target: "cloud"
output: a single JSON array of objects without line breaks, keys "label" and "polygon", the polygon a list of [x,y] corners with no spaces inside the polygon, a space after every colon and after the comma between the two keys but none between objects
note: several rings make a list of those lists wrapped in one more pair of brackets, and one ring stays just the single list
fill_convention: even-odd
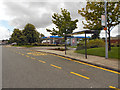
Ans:
[{"label": "cloud", "polygon": [[0,40],[6,39],[10,39],[9,38],[12,32],[10,31],[6,28],[2,26],[0,26]]},{"label": "cloud", "polygon": [[60,8],[64,8],[69,9],[67,10],[71,12],[71,17],[72,15],[73,19],[79,17],[80,19],[80,15],[78,13],[78,9],[80,9],[80,7],[84,5],[83,2],[18,2],[20,3],[16,2],[4,2],[5,7],[6,5],[5,14],[8,15],[10,17],[11,17],[10,23],[11,25],[19,28],[23,28],[26,23],[33,23],[36,27],[37,28],[45,28],[45,27],[50,25],[51,23],[52,25],[52,18],[51,18],[53,13],[60,13]]},{"label": "cloud", "polygon": [[78,10],[84,7],[85,7],[86,3],[87,2],[65,2],[64,5],[64,7],[70,11],[72,17],[75,18],[79,18],[80,20],[84,19],[79,15],[81,14],[78,14]]},{"label": "cloud", "polygon": [[[12,2],[10,3],[6,2],[5,4],[7,7],[6,14],[10,16],[11,16],[12,20],[11,19],[10,24],[18,28],[22,28],[24,27],[26,23],[32,23],[36,25],[38,29],[39,28],[41,27],[42,28],[50,24],[51,17],[50,19],[51,14],[48,13],[50,12],[44,12],[44,9],[38,8],[36,8],[30,7],[28,3],[18,3]],[[46,18],[43,17],[46,16]],[[45,24],[42,23],[44,22]],[[42,25],[44,26],[41,26]]]},{"label": "cloud", "polygon": [[[14,28],[16,28],[23,29],[24,27],[27,23],[31,23],[31,24],[35,25],[35,26],[39,32],[45,34],[45,36],[51,35],[47,32],[46,33],[46,28],[47,28],[51,29],[55,27],[52,22],[52,17],[53,13],[57,13],[61,14],[61,9],[59,8],[64,8],[68,10],[71,13],[71,17],[73,20],[77,19],[80,21],[77,24],[78,27],[74,32],[78,31],[83,30],[83,26],[82,21],[85,20],[79,13],[78,15],[78,10],[84,7],[85,7],[86,3],[85,0],[82,1],[78,0],[48,0],[50,1],[44,0],[46,1],[40,0],[26,0],[28,1],[20,0],[2,0],[2,2],[0,2],[0,12],[1,12],[0,16],[0,20],[7,20],[10,25]],[[5,30],[6,32],[7,33],[8,33],[7,28],[10,28],[8,27],[3,27],[0,26],[3,30],[2,29],[3,34]],[[4,34],[6,38],[6,36],[9,36]]]},{"label": "cloud", "polygon": [[[119,25],[116,25],[112,30],[111,29],[110,36],[115,37],[118,35],[120,35],[119,28],[120,23]],[[103,29],[100,34],[101,39],[103,37],[105,37],[105,31]],[[107,36],[108,38],[108,35]]]}]

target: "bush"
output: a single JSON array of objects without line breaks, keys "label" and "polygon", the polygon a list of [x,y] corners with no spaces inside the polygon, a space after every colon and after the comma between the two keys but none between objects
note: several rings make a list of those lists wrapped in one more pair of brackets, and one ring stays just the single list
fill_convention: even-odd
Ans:
[{"label": "bush", "polygon": [[111,43],[111,47],[119,47],[120,45],[120,43],[116,42],[117,43]]},{"label": "bush", "polygon": [[89,40],[88,44],[87,42],[87,47],[90,48],[91,48],[104,47],[105,46],[105,42],[101,39],[96,39],[92,40]]},{"label": "bush", "polygon": [[[87,48],[93,48],[104,47],[105,45],[105,44],[104,40],[100,39],[93,39],[95,40],[91,40],[87,41]],[[76,51],[77,50],[85,49],[85,41],[83,42],[84,41],[80,42],[77,46],[77,47]]]}]

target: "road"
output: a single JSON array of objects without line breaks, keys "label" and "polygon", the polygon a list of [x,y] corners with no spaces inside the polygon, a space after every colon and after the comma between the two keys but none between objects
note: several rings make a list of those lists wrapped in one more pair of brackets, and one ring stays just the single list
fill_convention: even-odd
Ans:
[{"label": "road", "polygon": [[3,46],[2,49],[2,87],[5,88],[119,88],[118,85],[118,76],[120,73],[110,70],[99,67],[85,63],[84,63],[67,58],[60,56],[46,53],[38,52],[35,51],[28,48],[21,48],[17,47]]}]

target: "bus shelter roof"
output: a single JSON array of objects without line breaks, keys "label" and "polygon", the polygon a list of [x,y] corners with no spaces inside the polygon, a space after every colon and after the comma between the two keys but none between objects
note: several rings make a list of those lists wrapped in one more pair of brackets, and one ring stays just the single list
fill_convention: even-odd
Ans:
[{"label": "bus shelter roof", "polygon": [[66,35],[73,35],[82,34],[86,34],[84,33],[89,34],[93,34],[98,30],[84,30],[76,32],[69,34]]}]

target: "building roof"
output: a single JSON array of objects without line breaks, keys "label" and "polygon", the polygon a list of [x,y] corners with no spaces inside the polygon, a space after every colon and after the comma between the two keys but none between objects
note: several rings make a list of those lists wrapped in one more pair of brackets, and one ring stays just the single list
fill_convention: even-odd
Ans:
[{"label": "building roof", "polygon": [[[42,37],[42,39],[54,39],[52,38],[56,39],[54,38],[58,39],[61,39],[65,37],[57,36],[50,36],[48,37]],[[70,36],[68,37],[66,38],[84,38],[86,37],[84,36]],[[85,38],[90,38],[89,36]]]}]

